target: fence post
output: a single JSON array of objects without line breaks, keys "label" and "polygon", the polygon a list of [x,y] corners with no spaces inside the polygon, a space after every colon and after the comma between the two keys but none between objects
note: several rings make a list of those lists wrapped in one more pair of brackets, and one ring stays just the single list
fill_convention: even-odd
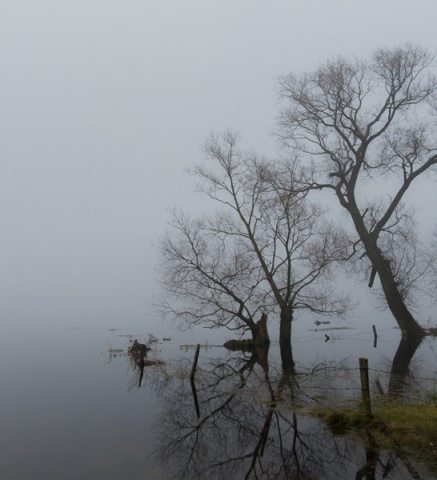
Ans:
[{"label": "fence post", "polygon": [[375,325],[372,325],[374,337],[374,348],[377,348],[377,334]]},{"label": "fence post", "polygon": [[368,364],[368,360],[364,358],[359,358],[360,372],[361,385],[362,393],[362,399],[365,412],[367,417],[371,417],[371,411],[370,392],[369,387]]}]

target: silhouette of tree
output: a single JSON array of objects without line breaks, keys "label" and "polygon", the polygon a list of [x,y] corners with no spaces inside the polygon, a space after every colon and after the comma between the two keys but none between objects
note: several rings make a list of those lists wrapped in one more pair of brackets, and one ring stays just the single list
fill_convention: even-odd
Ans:
[{"label": "silhouette of tree", "polygon": [[[377,273],[385,299],[404,336],[422,336],[424,332],[410,311],[409,302],[413,284],[424,275],[426,265],[418,260],[418,250],[412,210],[405,209],[406,194],[412,185],[437,166],[436,106],[437,78],[431,71],[432,57],[426,50],[410,45],[397,48],[380,48],[367,60],[357,59],[350,61],[339,56],[314,71],[298,76],[291,74],[280,79],[280,93],[286,104],[280,120],[280,134],[287,145],[300,153],[302,159],[307,160],[305,168],[306,188],[331,190],[351,219],[357,235],[355,259],[360,259],[371,266],[370,287]],[[377,196],[378,186],[383,182],[388,183],[383,195]]]},{"label": "silhouette of tree", "polygon": [[206,162],[196,165],[191,171],[199,181],[198,190],[222,208],[218,213],[193,219],[178,209],[171,211],[170,229],[158,245],[161,256],[160,273],[165,294],[161,306],[164,312],[175,316],[187,326],[199,324],[236,329],[251,329],[254,340],[258,334],[254,317],[259,312],[278,312],[280,317],[280,344],[291,353],[291,326],[295,311],[303,309],[317,314],[338,315],[344,313],[348,304],[348,299],[334,293],[330,276],[336,263],[346,257],[346,237],[324,218],[325,209],[306,199],[306,193],[295,188],[297,171],[293,162],[270,162],[251,153],[245,153],[237,149],[238,136],[233,132],[227,132],[221,136],[212,135],[205,143]]}]

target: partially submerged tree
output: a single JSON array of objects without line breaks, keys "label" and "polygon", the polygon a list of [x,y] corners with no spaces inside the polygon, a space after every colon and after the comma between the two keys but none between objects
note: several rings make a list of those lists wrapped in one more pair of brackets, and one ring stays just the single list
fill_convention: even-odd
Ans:
[{"label": "partially submerged tree", "polygon": [[195,325],[201,325],[209,327],[223,327],[244,332],[250,330],[254,340],[259,341],[259,333],[265,336],[266,330],[259,332],[260,325],[255,319],[267,305],[267,296],[262,287],[263,278],[259,276],[259,270],[255,268],[250,257],[240,245],[235,245],[233,239],[221,237],[213,233],[211,224],[219,223],[222,217],[193,219],[180,210],[174,209],[170,212],[171,217],[168,231],[159,244],[161,258],[160,271],[161,283],[164,291],[160,306],[164,314],[173,316],[180,322],[183,328],[189,328]]},{"label": "partially submerged tree", "polygon": [[432,239],[431,243],[431,247],[429,251],[430,273],[429,287],[430,295],[436,303],[437,301],[437,225],[433,231]]},{"label": "partially submerged tree", "polygon": [[[437,90],[437,77],[431,73],[432,56],[421,48],[407,45],[401,48],[376,50],[370,60],[347,60],[339,56],[313,72],[299,76],[287,75],[280,80],[280,93],[286,104],[280,120],[280,133],[284,141],[308,160],[306,171],[306,186],[311,189],[329,189],[334,192],[340,204],[349,215],[358,236],[356,246],[358,255],[370,264],[372,270],[370,286],[376,273],[379,277],[384,297],[404,336],[422,336],[424,332],[409,310],[408,295],[413,279],[420,277],[420,269],[413,271],[416,265],[412,256],[415,244],[408,241],[415,238],[412,232],[412,214],[403,209],[406,194],[415,180],[435,168],[437,164],[437,137],[434,100]],[[410,257],[404,256],[403,245],[408,246]],[[386,190],[380,196],[376,193],[382,184]]]},{"label": "partially submerged tree", "polygon": [[195,166],[192,172],[199,180],[199,190],[222,207],[217,214],[194,220],[176,209],[172,213],[171,227],[160,243],[162,282],[166,292],[164,310],[171,312],[190,324],[197,323],[234,328],[249,328],[255,338],[259,333],[253,317],[260,312],[278,312],[280,316],[280,342],[285,351],[291,351],[291,324],[296,310],[305,309],[318,314],[342,314],[346,308],[348,299],[334,294],[328,279],[333,266],[346,255],[344,236],[323,218],[324,209],[306,199],[306,193],[293,188],[297,173],[293,162],[273,163],[252,154],[245,154],[237,149],[237,135],[231,131],[219,137],[212,135],[205,144],[206,162]]}]

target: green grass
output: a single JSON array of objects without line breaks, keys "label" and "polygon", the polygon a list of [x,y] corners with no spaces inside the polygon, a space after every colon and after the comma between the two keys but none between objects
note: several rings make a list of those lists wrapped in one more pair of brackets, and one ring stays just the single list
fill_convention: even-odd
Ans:
[{"label": "green grass", "polygon": [[411,455],[428,466],[432,472],[437,473],[437,407],[435,403],[416,405],[405,405],[393,402],[386,402],[375,406],[372,417],[368,418],[360,408],[353,410],[348,409],[338,410],[325,408],[313,410],[313,414],[319,418],[323,419],[334,434],[340,435],[353,432],[369,444],[369,438],[371,438],[373,445],[379,448],[387,448]]}]

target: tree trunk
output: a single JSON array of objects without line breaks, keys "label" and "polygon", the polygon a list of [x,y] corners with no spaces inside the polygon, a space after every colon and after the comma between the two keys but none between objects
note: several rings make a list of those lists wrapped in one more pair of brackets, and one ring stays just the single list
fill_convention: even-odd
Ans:
[{"label": "tree trunk", "polygon": [[268,332],[267,327],[267,321],[268,317],[267,314],[263,313],[260,320],[251,328],[252,336],[255,347],[269,345],[270,341]]},{"label": "tree trunk", "polygon": [[281,357],[283,371],[288,371],[294,369],[294,362],[292,353],[291,340],[291,335],[292,313],[291,309],[287,308],[281,311],[280,320],[280,334],[279,338]]},{"label": "tree trunk", "polygon": [[292,316],[292,310],[286,307],[281,310],[280,319],[280,334],[279,336],[280,344],[285,343],[291,343],[291,326],[293,317]]},{"label": "tree trunk", "polygon": [[401,330],[403,338],[411,338],[416,337],[421,338],[425,335],[424,331],[414,318],[405,303],[399,290],[399,286],[394,277],[389,261],[384,258],[378,247],[365,245],[370,260],[371,260],[373,268],[377,271],[388,306],[399,326]]},{"label": "tree trunk", "polygon": [[279,340],[282,368],[282,375],[278,385],[278,394],[280,395],[284,388],[288,386],[291,394],[294,398],[294,388],[296,384],[295,369],[295,363],[293,357],[291,342],[291,330],[293,315],[292,309],[288,308],[283,308],[280,317],[280,336]]},{"label": "tree trunk", "polygon": [[388,394],[393,397],[401,397],[406,382],[406,378],[409,371],[409,366],[412,359],[422,341],[423,338],[413,337],[411,338],[402,338],[395,355],[393,359],[388,390]]},{"label": "tree trunk", "polygon": [[369,232],[366,227],[363,220],[364,216],[360,213],[354,197],[354,185],[351,185],[352,190],[348,195],[348,203],[345,203],[345,199],[338,192],[337,195],[341,204],[346,208],[350,215],[360,239],[363,243],[368,257],[372,265],[372,271],[369,283],[370,288],[373,284],[375,270],[378,274],[387,304],[397,323],[401,330],[403,338],[421,338],[425,335],[424,331],[414,318],[405,303],[400,291],[389,262],[383,255],[377,244],[378,236]]}]

